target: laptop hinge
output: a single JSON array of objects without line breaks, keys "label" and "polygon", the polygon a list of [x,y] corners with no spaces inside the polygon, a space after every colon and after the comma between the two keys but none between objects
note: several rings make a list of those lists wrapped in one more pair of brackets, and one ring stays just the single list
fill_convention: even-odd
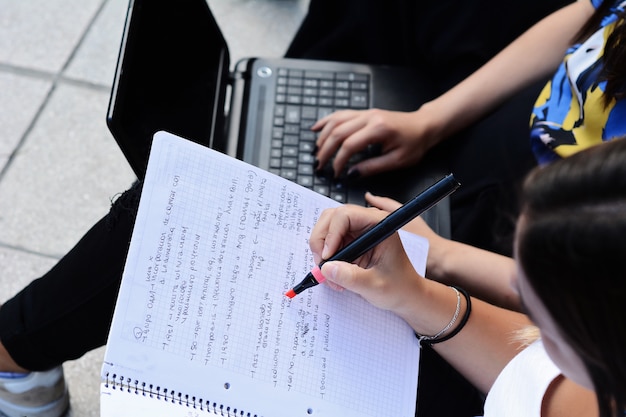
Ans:
[{"label": "laptop hinge", "polygon": [[242,113],[245,91],[245,80],[243,72],[235,70],[229,73],[230,92],[231,96],[229,100],[226,100],[230,108],[226,109],[228,117],[228,131],[226,143],[227,143],[225,153],[236,158],[238,153]]}]

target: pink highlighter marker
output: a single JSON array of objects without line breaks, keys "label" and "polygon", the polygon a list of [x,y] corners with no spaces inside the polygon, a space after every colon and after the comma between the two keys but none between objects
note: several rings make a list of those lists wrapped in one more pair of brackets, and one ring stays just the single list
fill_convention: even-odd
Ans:
[{"label": "pink highlighter marker", "polygon": [[307,289],[322,283],[326,280],[321,271],[320,266],[316,265],[312,270],[303,280],[292,289],[291,289],[284,294],[289,298],[294,298],[298,294]]}]

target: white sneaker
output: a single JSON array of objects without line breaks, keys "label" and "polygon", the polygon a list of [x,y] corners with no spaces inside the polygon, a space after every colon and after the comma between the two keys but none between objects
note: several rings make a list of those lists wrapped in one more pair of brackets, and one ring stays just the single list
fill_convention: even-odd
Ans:
[{"label": "white sneaker", "polygon": [[42,372],[32,372],[19,377],[0,377],[0,413],[8,417],[62,417],[69,408],[69,395],[64,378],[63,370],[60,366],[48,371]]}]

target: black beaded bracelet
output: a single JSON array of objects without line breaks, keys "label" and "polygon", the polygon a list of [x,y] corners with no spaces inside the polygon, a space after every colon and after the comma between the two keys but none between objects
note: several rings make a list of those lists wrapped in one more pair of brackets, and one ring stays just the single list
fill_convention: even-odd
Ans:
[{"label": "black beaded bracelet", "polygon": [[432,345],[446,341],[450,339],[459,333],[468,321],[471,311],[471,299],[468,293],[463,288],[455,286],[451,286],[463,295],[466,301],[466,309],[463,316],[456,327],[449,333],[441,337],[429,338],[425,338],[417,336],[420,341],[420,344]]}]

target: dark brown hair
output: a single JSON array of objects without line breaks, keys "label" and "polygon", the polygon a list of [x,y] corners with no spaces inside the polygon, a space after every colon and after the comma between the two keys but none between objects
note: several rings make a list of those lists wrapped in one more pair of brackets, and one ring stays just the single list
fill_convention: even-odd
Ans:
[{"label": "dark brown hair", "polygon": [[585,365],[595,388],[602,417],[623,417],[626,407],[626,139],[614,139],[533,171],[524,183],[522,214],[524,220],[517,234],[517,254],[520,265],[531,285],[559,327],[565,340],[577,353]]}]

